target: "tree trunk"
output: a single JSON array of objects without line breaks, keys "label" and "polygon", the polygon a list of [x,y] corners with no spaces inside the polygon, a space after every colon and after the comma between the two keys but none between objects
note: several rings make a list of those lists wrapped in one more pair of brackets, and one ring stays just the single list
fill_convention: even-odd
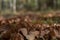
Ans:
[{"label": "tree trunk", "polygon": [[57,6],[57,0],[53,0],[54,4],[54,7],[56,10]]},{"label": "tree trunk", "polygon": [[0,12],[1,10],[1,0],[0,1]]},{"label": "tree trunk", "polygon": [[13,13],[16,13],[16,0],[13,0]]},{"label": "tree trunk", "polygon": [[41,6],[40,0],[38,0],[38,10],[40,10]]}]

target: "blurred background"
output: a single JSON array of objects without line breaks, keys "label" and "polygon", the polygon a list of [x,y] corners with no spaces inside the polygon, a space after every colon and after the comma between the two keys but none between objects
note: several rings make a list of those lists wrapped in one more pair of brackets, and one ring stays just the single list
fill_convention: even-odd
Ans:
[{"label": "blurred background", "polygon": [[[60,0],[0,0],[0,16],[10,16],[10,17],[14,15],[18,15],[22,14],[23,15],[32,14],[36,15],[35,14],[39,15],[40,13],[40,16],[44,16],[44,15],[47,16],[47,15],[50,16],[54,15],[53,16],[55,15],[56,16],[60,16]],[[43,15],[41,15],[41,14],[42,14]],[[56,15],[56,14],[57,14],[58,15]]]},{"label": "blurred background", "polygon": [[56,10],[60,10],[60,0],[0,0],[0,10],[1,14],[2,12],[6,13],[4,12],[8,13],[15,12],[13,13],[18,12],[19,12],[23,10],[24,12],[24,10],[27,11],[45,11]]}]

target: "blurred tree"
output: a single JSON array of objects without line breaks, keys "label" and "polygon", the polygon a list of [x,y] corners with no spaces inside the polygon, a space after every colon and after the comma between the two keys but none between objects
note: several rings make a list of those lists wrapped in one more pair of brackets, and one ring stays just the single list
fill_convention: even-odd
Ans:
[{"label": "blurred tree", "polygon": [[47,6],[53,8],[54,5],[53,0],[47,0]]},{"label": "blurred tree", "polygon": [[4,10],[5,5],[4,0],[1,0],[1,9]]},{"label": "blurred tree", "polygon": [[41,6],[40,0],[38,0],[38,10],[40,10]]},{"label": "blurred tree", "polygon": [[47,0],[40,0],[41,6],[41,10],[46,10],[47,8]]},{"label": "blurred tree", "polygon": [[1,0],[0,1],[0,12],[1,10]]},{"label": "blurred tree", "polygon": [[13,13],[16,13],[16,0],[13,0]]},{"label": "blurred tree", "polygon": [[57,1],[58,9],[60,9],[60,0]]},{"label": "blurred tree", "polygon": [[[60,0],[0,0],[0,4],[2,5],[0,7],[2,7],[2,10],[6,9],[6,8],[9,8],[13,10],[16,11],[18,8],[19,10],[23,8],[23,9],[25,8],[29,10],[32,10],[33,9],[33,10],[37,10],[38,9],[39,10],[45,11],[47,9],[51,8],[52,9],[54,8],[54,9],[57,9],[57,8],[59,9],[60,8]],[[0,9],[1,9],[1,8]]]}]

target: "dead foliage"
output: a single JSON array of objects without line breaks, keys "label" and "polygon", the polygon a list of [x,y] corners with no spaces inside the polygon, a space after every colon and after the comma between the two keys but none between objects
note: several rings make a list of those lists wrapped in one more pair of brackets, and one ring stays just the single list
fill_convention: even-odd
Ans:
[{"label": "dead foliage", "polygon": [[48,24],[34,23],[34,24],[30,21],[33,21],[27,16],[23,16],[25,17],[17,17],[6,19],[4,19],[4,18],[0,20],[0,40],[57,40],[55,39],[60,40],[60,24]]}]

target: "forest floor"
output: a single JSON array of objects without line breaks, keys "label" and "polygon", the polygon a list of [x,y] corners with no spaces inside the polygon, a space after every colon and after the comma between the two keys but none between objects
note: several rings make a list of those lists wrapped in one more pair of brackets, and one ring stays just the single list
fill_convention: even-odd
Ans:
[{"label": "forest floor", "polygon": [[47,11],[43,12],[37,11],[38,12],[34,11],[24,11],[26,10],[22,11],[16,12],[16,14],[11,13],[9,14],[4,14],[0,16],[0,40],[60,40],[60,11],[51,11],[45,12]]}]

